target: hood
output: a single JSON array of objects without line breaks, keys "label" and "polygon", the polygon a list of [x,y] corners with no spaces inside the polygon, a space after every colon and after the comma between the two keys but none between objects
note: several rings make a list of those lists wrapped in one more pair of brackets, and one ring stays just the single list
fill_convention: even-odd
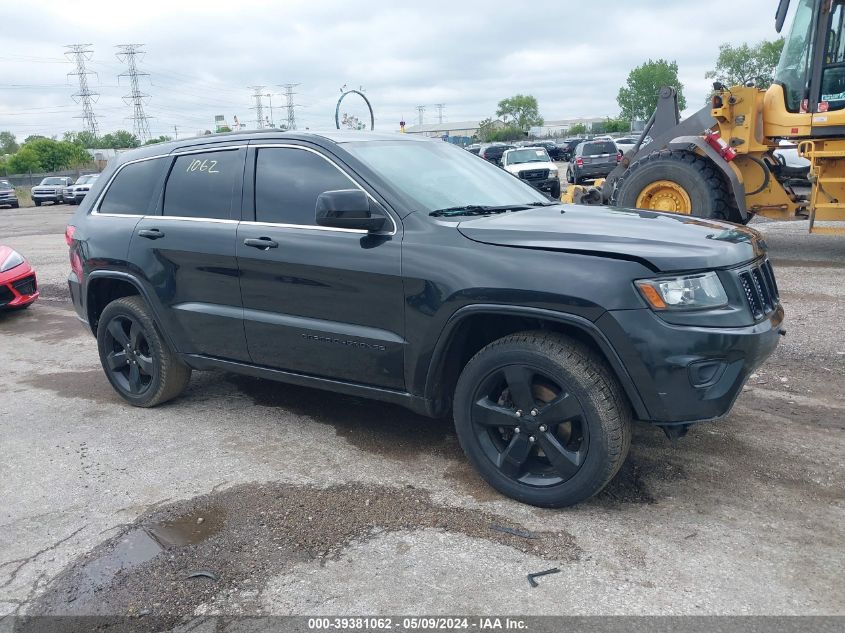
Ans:
[{"label": "hood", "polygon": [[478,242],[503,246],[580,253],[638,261],[657,272],[681,271],[727,267],[755,259],[766,251],[766,245],[759,233],[749,228],[727,223],[686,216],[647,211],[594,206],[560,205],[464,220],[459,223],[458,229],[465,237]]}]

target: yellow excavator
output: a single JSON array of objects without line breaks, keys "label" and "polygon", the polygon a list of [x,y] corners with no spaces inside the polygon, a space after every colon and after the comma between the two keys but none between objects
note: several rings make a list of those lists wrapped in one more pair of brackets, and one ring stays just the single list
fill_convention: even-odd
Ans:
[{"label": "yellow excavator", "polygon": [[[771,86],[766,91],[750,85],[729,86],[716,82],[709,105],[681,122],[674,89],[666,86],[659,91],[657,107],[634,147],[627,151],[614,171],[603,181],[597,181],[593,187],[569,186],[561,197],[564,202],[603,204],[680,213],[746,223],[755,215],[783,220],[808,219],[811,233],[845,233],[845,226],[818,226],[818,222],[845,222],[845,0],[798,0],[792,24]],[[775,153],[785,142],[797,148],[799,154],[809,161],[809,188],[798,186],[791,171]],[[791,0],[780,0],[775,16],[776,30],[781,33]]]}]

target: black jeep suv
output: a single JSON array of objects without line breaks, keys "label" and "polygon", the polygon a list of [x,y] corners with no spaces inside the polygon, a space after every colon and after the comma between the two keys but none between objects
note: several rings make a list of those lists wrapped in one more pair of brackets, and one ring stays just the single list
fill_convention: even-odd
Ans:
[{"label": "black jeep suv", "polygon": [[632,417],[662,426],[675,437],[693,423],[727,414],[747,377],[776,348],[783,312],[764,242],[753,229],[698,218],[634,210],[570,206],[551,201],[524,182],[450,144],[407,135],[383,135],[360,132],[302,133],[265,132],[204,137],[141,148],[121,155],[94,184],[66,229],[72,267],[69,282],[74,307],[96,336],[102,365],[114,389],[133,406],[150,407],[176,397],[186,387],[192,370],[224,370],[401,404],[425,416],[454,415],[458,438],[467,456],[490,485],[517,499],[544,507],[574,504],[600,491],[620,468],[630,445]]}]

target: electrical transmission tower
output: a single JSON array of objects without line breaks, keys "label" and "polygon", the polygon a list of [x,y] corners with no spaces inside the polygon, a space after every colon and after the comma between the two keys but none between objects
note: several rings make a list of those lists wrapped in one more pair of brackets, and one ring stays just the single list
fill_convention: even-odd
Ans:
[{"label": "electrical transmission tower", "polygon": [[68,76],[77,76],[79,84],[79,90],[71,96],[76,103],[82,103],[82,114],[76,118],[82,118],[84,130],[97,137],[98,133],[98,126],[92,105],[100,94],[91,90],[88,85],[88,75],[96,75],[96,72],[86,70],[86,61],[90,61],[93,51],[90,44],[74,44],[65,46],[68,50],[65,54],[71,62],[76,64],[76,71],[68,73]]},{"label": "electrical transmission tower", "polygon": [[137,59],[144,54],[143,44],[126,44],[117,46],[119,52],[115,54],[119,60],[127,64],[127,71],[118,75],[118,82],[121,77],[129,77],[130,85],[130,94],[123,97],[125,103],[133,105],[133,132],[142,144],[151,138],[149,123],[149,118],[144,111],[144,100],[151,96],[140,91],[139,77],[148,76],[149,73],[139,71],[137,67]]},{"label": "electrical transmission tower", "polygon": [[426,107],[425,105],[419,105],[415,107],[418,112],[418,116],[419,126],[423,125],[424,119],[424,114]]},{"label": "electrical transmission tower", "polygon": [[292,89],[300,84],[283,84],[282,86],[285,90],[284,94],[286,99],[287,117],[287,130],[296,130],[295,107],[293,96],[297,93],[294,93]]},{"label": "electrical transmission tower", "polygon": [[264,95],[264,90],[265,86],[250,86],[249,88],[253,90],[252,98],[255,100],[255,105],[251,109],[256,111],[257,128],[262,129],[265,127],[265,123],[263,111],[263,104],[262,99]]},{"label": "electrical transmission tower", "polygon": [[443,122],[443,113],[445,106],[445,104],[441,103],[435,104],[435,106],[437,108],[438,114],[438,123],[442,124]]}]

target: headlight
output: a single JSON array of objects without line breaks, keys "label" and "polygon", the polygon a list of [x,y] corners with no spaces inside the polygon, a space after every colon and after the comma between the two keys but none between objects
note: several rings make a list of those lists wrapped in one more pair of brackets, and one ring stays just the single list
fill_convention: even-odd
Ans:
[{"label": "headlight", "polygon": [[25,262],[20,254],[13,250],[0,265],[0,272],[5,272]]},{"label": "headlight", "polygon": [[728,301],[724,288],[718,276],[714,271],[700,274],[652,279],[636,280],[635,284],[650,306],[656,310],[682,310],[716,308],[727,305]]},{"label": "headlight", "polygon": [[558,169],[556,168],[550,168],[549,171],[549,176],[556,177],[558,174]]}]

